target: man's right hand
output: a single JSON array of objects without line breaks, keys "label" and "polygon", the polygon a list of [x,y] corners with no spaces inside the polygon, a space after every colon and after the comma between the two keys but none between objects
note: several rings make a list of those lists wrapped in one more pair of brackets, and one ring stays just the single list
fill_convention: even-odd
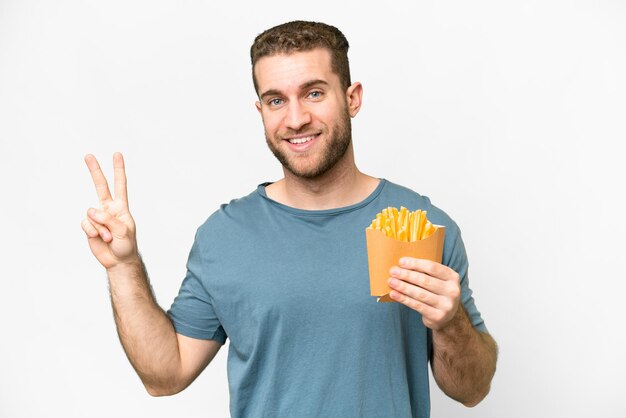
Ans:
[{"label": "man's right hand", "polygon": [[100,209],[90,208],[87,212],[87,218],[82,221],[82,227],[87,236],[91,251],[101,264],[108,270],[120,265],[139,263],[134,221],[129,211],[126,184],[126,177],[123,157],[121,153],[115,153],[113,157],[114,175],[114,185],[115,197],[111,196],[107,181],[95,157],[89,154],[84,157],[92,177],[100,203]]},{"label": "man's right hand", "polygon": [[150,394],[154,396],[169,395],[179,392],[189,385],[211,361],[221,347],[218,341],[196,339],[177,334],[168,316],[157,303],[152,293],[148,278],[137,249],[134,221],[128,209],[124,161],[120,152],[113,156],[114,167],[115,197],[111,196],[107,182],[95,157],[89,154],[84,158],[93,179],[100,202],[100,209],[91,208],[81,225],[87,236],[91,250],[100,263],[107,269],[109,279],[114,316],[120,340],[129,359]]}]

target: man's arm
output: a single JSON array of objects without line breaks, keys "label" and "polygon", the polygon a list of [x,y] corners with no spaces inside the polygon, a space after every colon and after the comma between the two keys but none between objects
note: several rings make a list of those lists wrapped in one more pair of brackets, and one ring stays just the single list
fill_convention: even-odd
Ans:
[{"label": "man's arm", "polygon": [[111,299],[116,326],[120,340],[128,358],[150,395],[157,396],[171,395],[180,392],[193,382],[200,373],[204,370],[220,349],[221,344],[216,341],[190,338],[176,333],[168,316],[157,303],[152,292],[143,264],[139,258],[137,264],[120,266],[115,269],[108,270]]},{"label": "man's arm", "polygon": [[85,159],[95,185],[101,205],[100,209],[90,208],[81,225],[87,236],[92,253],[107,270],[114,316],[120,340],[129,359],[149,393],[154,396],[175,394],[186,388],[212,360],[221,346],[219,342],[189,338],[176,333],[168,316],[158,305],[152,292],[144,265],[138,253],[134,221],[129,211],[127,199],[125,167],[122,155],[118,153],[114,155],[115,199],[111,196],[107,182],[95,157],[88,155]]},{"label": "man's arm", "polygon": [[458,309],[456,315],[446,326],[439,330],[433,330],[433,354],[431,360],[431,366],[435,380],[442,391],[452,398],[469,407],[475,406],[488,394],[492,378],[495,373],[497,356],[497,347],[493,338],[488,334],[476,330],[470,322],[465,310],[461,304]]},{"label": "man's arm", "polygon": [[460,300],[461,294],[459,274],[446,266],[432,261],[407,257],[403,257],[400,261],[400,267],[393,267],[390,272],[389,284],[392,290],[389,295],[393,299],[419,312],[425,325],[433,331],[433,356],[431,364],[435,380],[444,393],[467,406],[475,406],[487,395],[496,368],[497,352],[495,341],[487,334],[477,331],[471,323]]}]

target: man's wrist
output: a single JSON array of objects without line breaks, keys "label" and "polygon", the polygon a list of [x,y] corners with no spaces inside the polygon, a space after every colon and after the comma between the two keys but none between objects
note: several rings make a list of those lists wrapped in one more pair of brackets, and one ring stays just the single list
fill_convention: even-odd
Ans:
[{"label": "man's wrist", "polygon": [[106,269],[109,279],[112,279],[128,277],[135,277],[139,274],[144,271],[143,262],[141,257],[138,253],[137,255]]},{"label": "man's wrist", "polygon": [[457,311],[452,319],[444,326],[438,330],[433,330],[433,334],[453,343],[461,342],[465,338],[469,336],[473,327],[465,310],[463,304],[459,304]]}]

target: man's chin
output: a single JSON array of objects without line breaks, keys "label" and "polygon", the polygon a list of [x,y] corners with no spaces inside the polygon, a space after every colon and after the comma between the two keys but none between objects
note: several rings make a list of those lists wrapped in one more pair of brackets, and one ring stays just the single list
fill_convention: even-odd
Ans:
[{"label": "man's chin", "polygon": [[294,166],[290,164],[288,165],[284,165],[283,168],[294,176],[299,178],[306,179],[315,179],[323,174],[319,169],[319,167],[306,167],[298,166],[294,167]]},{"label": "man's chin", "polygon": [[295,177],[306,180],[311,180],[318,179],[329,173],[331,171],[337,166],[338,161],[335,161],[331,164],[326,164],[322,161],[318,161],[314,164],[291,164],[291,163],[287,165],[283,164],[283,169],[287,172],[291,173]]}]

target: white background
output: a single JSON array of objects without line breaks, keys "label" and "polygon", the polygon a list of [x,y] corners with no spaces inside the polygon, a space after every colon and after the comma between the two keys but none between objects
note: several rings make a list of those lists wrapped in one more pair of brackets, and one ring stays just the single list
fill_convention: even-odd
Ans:
[{"label": "white background", "polygon": [[364,106],[353,125],[357,164],[362,171],[411,187],[448,212],[461,226],[471,262],[470,279],[481,311],[501,350],[491,395],[475,409],[465,409],[432,387],[432,417],[625,417],[626,334],[624,325],[625,249],[624,146],[626,135],[626,6],[624,1],[412,1],[363,4],[355,1],[217,3],[205,1],[0,1],[0,325],[0,417],[227,417],[226,348],[188,390],[171,398],[149,398],[125,357],[115,332],[104,271],[90,253],[80,223],[87,209],[98,202],[82,156],[95,153],[110,177],[112,152],[120,150],[126,155],[132,212],[138,224],[138,240],[160,304],[167,309],[178,290],[195,230],[219,204],[249,193],[258,183],[279,179],[282,170],[265,145],[250,75],[248,50],[255,35],[272,25],[299,18],[336,24],[348,36],[353,79],[364,84]]}]

